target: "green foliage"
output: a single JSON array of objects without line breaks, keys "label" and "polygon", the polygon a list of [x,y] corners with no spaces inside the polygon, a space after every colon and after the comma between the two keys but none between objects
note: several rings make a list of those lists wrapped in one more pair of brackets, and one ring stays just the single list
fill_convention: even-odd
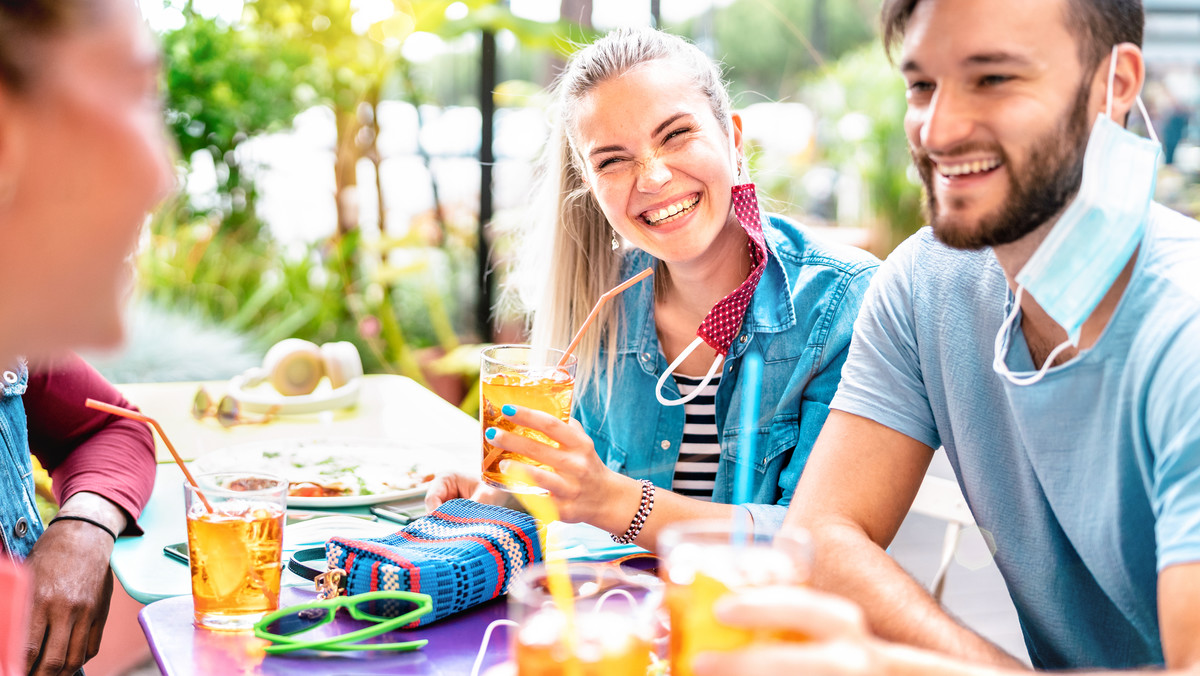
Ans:
[{"label": "green foliage", "polygon": [[[301,46],[279,41],[252,29],[236,30],[194,13],[189,2],[183,11],[187,20],[183,27],[164,36],[168,122],[186,163],[199,151],[206,151],[213,159],[218,181],[216,207],[202,210],[218,217],[218,227],[243,240],[257,235],[260,227],[254,211],[256,192],[253,182],[246,178],[234,155],[238,144],[252,134],[285,128],[298,111],[313,101],[309,89],[294,77],[297,67],[309,60]],[[185,212],[194,209],[191,204],[184,204]]]},{"label": "green foliage", "polygon": [[875,229],[874,241],[879,253],[886,254],[897,244],[924,224],[921,208],[921,188],[914,181],[903,123],[906,109],[904,82],[877,43],[848,54],[811,79],[802,89],[801,99],[815,110],[819,120],[817,145],[821,153],[818,161],[837,167],[839,171],[856,173],[862,179],[867,199],[866,222]]},{"label": "green foliage", "polygon": [[[409,346],[436,344],[439,337],[433,318],[445,318],[445,308],[429,306],[429,295],[391,293],[387,266],[371,267],[361,264],[373,251],[359,241],[358,233],[285,252],[269,237],[239,239],[219,231],[213,218],[178,221],[179,210],[167,209],[153,222],[151,243],[138,260],[144,295],[162,306],[196,309],[228,328],[251,335],[262,349],[284,338],[297,336],[319,343],[345,339],[358,345],[368,372],[398,372],[423,381]],[[402,316],[408,331],[400,329]],[[404,280],[420,277],[415,273]]]},{"label": "green foliage", "polygon": [[219,162],[225,153],[250,134],[286,128],[299,110],[314,103],[314,95],[295,75],[298,68],[308,63],[309,58],[304,47],[248,27],[236,30],[187,10],[185,26],[162,37],[167,66],[167,105],[171,127],[185,158],[200,150],[209,150]]},{"label": "green foliage", "polygon": [[450,353],[459,345],[453,321],[473,299],[476,217],[454,212],[447,218],[439,204],[433,215],[409,226],[407,236],[366,241],[357,228],[356,212],[339,199],[338,229],[329,240],[285,249],[269,235],[254,210],[258,191],[237,160],[237,146],[255,135],[287,129],[298,111],[321,103],[334,111],[338,134],[334,172],[339,195],[355,184],[358,162],[366,157],[379,166],[375,107],[385,94],[419,104],[430,100],[415,66],[400,59],[400,46],[413,31],[422,30],[451,38],[485,29],[511,31],[529,51],[566,50],[566,43],[556,38],[562,27],[517,19],[497,0],[468,0],[468,17],[453,22],[445,18],[452,0],[393,0],[391,13],[361,22],[359,3],[348,0],[246,0],[242,15],[231,23],[199,15],[189,0],[179,7],[185,18],[183,26],[162,36],[165,53],[168,119],[186,165],[197,152],[207,152],[217,169],[217,195],[198,208],[182,197],[164,209],[153,223],[151,245],[138,262],[144,295],[157,304],[189,310],[253,337],[263,348],[284,337],[296,336],[319,342],[348,339],[358,345],[368,371],[399,372],[425,382],[414,349],[429,345]]},{"label": "green foliage", "polygon": [[[788,99],[802,81],[806,73],[875,38],[872,22],[878,11],[879,0],[737,0],[715,13],[711,20],[716,46],[714,55],[728,67],[733,78],[732,92],[736,97],[751,92],[770,100]],[[814,11],[814,4],[820,2],[823,10],[818,13]],[[814,27],[818,15],[822,24],[820,28]]]}]

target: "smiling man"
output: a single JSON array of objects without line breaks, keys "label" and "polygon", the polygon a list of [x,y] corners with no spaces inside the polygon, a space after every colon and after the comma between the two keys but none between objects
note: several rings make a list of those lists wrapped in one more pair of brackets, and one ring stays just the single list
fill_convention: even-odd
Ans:
[{"label": "smiling man", "polygon": [[[1200,460],[1200,224],[1151,202],[1159,145],[1123,129],[1144,82],[1141,3],[1135,0],[887,0],[882,8],[885,44],[901,46],[897,62],[907,84],[906,134],[925,187],[929,225],[896,250],[876,275],[859,317],[838,393],[792,502],[787,524],[807,526],[816,537],[814,587],[855,600],[861,610],[830,597],[801,590],[735,599],[724,609],[731,623],[781,625],[834,641],[705,657],[697,673],[983,673],[1019,666],[1015,660],[953,620],[884,551],[904,518],[936,448],[943,446],[977,522],[995,538],[995,560],[1013,599],[1035,668],[1200,668]],[[878,641],[878,637],[955,656],[960,662]]]}]

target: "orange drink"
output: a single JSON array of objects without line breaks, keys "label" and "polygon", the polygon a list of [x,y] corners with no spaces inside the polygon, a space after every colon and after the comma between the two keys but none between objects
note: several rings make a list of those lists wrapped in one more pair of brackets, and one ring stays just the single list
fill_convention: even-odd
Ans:
[{"label": "orange drink", "polygon": [[653,646],[649,639],[634,632],[623,614],[604,611],[593,614],[586,614],[576,620],[576,640],[570,646],[565,639],[566,626],[562,614],[551,607],[527,618],[517,635],[515,653],[519,676],[557,676],[573,673],[579,676],[644,676],[652,661]]},{"label": "orange drink", "polygon": [[220,473],[197,476],[199,489],[212,507],[211,513],[199,498],[196,488],[185,485],[188,542],[196,626],[222,630],[247,630],[265,614],[279,607],[283,523],[288,482],[276,476]]},{"label": "orange drink", "polygon": [[556,605],[549,590],[545,568],[539,564],[523,572],[509,592],[509,616],[517,622],[513,650],[518,676],[645,676],[649,667],[658,660],[654,647],[656,614],[661,598],[661,582],[649,574],[631,574],[612,566],[577,564],[567,566],[573,606],[565,611]]},{"label": "orange drink", "polygon": [[[481,431],[485,432],[490,427],[512,432],[557,447],[556,443],[541,433],[512,423],[501,415],[503,405],[513,405],[547,412],[565,422],[571,417],[576,360],[572,355],[563,366],[557,366],[563,355],[562,351],[550,349],[538,350],[526,345],[499,345],[487,348],[481,353],[480,406]],[[499,471],[499,462],[509,459],[548,469],[524,456],[497,448],[483,436],[482,441],[482,478],[488,484],[511,492],[540,493],[540,488],[506,478]]]},{"label": "orange drink", "polygon": [[728,651],[763,642],[805,640],[804,636],[791,632],[752,631],[725,625],[714,616],[714,606],[721,597],[737,590],[761,586],[803,584],[807,579],[811,563],[811,550],[807,534],[796,530],[780,532],[773,536],[735,531],[731,522],[717,521],[684,522],[664,529],[658,539],[658,552],[663,558],[666,583],[665,601],[670,617],[670,655],[672,676],[692,676],[691,662],[702,651]]}]

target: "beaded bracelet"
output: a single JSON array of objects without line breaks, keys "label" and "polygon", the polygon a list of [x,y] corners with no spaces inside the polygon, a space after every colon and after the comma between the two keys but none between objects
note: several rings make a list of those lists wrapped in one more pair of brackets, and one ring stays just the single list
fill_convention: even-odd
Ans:
[{"label": "beaded bracelet", "polygon": [[96,520],[87,517],[75,515],[56,515],[47,525],[47,527],[59,521],[70,520],[78,521],[88,523],[102,530],[111,536],[115,542],[117,538],[116,533],[110,528]]},{"label": "beaded bracelet", "polygon": [[655,485],[650,480],[641,480],[642,488],[640,505],[632,520],[630,525],[621,536],[610,535],[615,542],[621,544],[630,544],[637,538],[654,506]]}]

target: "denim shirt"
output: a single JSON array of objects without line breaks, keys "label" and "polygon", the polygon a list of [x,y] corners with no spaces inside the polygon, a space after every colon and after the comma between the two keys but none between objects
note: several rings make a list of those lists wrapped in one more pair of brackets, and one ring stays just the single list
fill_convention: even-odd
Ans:
[{"label": "denim shirt", "polygon": [[[774,214],[763,220],[769,254],[766,269],[723,365],[715,403],[720,452],[713,502],[731,503],[737,463],[747,461],[738,450],[743,393],[739,381],[742,358],[751,350],[764,358],[760,415],[753,457],[753,491],[748,509],[754,517],[756,531],[771,532],[781,525],[802,470],[825,419],[845,361],[854,322],[878,260],[860,249],[813,240],[799,225],[783,217]],[[599,355],[597,375],[580,395],[574,414],[593,441],[599,455],[610,469],[634,478],[651,480],[658,487],[671,488],[686,417],[683,406],[664,407],[655,398],[656,381],[669,365],[660,348],[654,321],[653,284],[637,284],[623,294],[623,311],[610,399],[607,403],[607,355]],[[658,263],[647,253],[635,250],[626,255],[625,268],[633,272]],[[664,396],[672,400],[680,396],[673,379],[664,382]]]},{"label": "denim shirt", "polygon": [[30,552],[35,542],[44,530],[36,506],[32,466],[29,447],[25,412],[21,397],[26,390],[29,373],[23,361],[18,367],[3,371],[0,383],[0,440],[5,452],[0,469],[0,545],[8,556],[23,560]]}]

